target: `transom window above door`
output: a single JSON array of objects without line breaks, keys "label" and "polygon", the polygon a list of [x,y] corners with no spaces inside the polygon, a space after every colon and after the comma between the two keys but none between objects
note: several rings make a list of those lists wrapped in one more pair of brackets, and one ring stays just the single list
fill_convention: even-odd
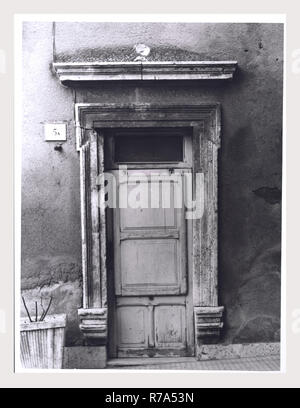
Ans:
[{"label": "transom window above door", "polygon": [[192,153],[191,128],[121,128],[105,131],[105,167],[108,169],[115,169],[122,165],[127,165],[128,168],[133,168],[140,167],[144,168],[151,167],[171,167],[190,168],[192,163]]}]

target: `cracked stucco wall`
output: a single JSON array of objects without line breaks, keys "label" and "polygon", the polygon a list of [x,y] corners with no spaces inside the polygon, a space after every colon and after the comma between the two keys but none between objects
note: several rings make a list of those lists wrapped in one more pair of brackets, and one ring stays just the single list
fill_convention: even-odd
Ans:
[{"label": "cracked stucco wall", "polygon": [[[170,24],[147,23],[134,25],[128,23],[55,23],[24,23],[23,107],[24,111],[23,136],[22,248],[22,286],[24,295],[30,304],[38,296],[54,296],[52,312],[68,312],[67,345],[80,344],[82,340],[78,329],[77,308],[81,306],[81,267],[79,177],[79,161],[75,146],[73,102],[142,103],[179,103],[222,102],[222,145],[220,153],[219,178],[219,303],[225,306],[225,326],[221,340],[226,343],[279,340],[280,304],[281,170],[283,26],[279,24]],[[198,60],[237,60],[240,67],[233,82],[146,83],[106,84],[85,87],[79,86],[73,90],[62,87],[50,69],[53,55],[57,61],[130,60],[134,58],[133,47],[137,43],[145,43],[151,47],[150,60]],[[43,141],[43,122],[64,121],[68,124],[67,142],[63,143],[62,150],[54,150],[55,144]]]}]

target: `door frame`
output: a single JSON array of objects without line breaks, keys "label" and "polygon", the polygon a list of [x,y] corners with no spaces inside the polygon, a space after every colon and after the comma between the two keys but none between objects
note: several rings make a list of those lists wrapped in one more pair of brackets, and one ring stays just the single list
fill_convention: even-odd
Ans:
[{"label": "door frame", "polygon": [[190,105],[131,104],[127,105],[92,103],[77,103],[75,107],[76,142],[80,157],[81,222],[83,290],[83,306],[78,311],[81,329],[87,345],[107,345],[109,312],[107,301],[106,238],[106,224],[104,202],[104,188],[98,185],[98,175],[104,172],[104,132],[100,129],[127,127],[192,127],[193,163],[192,162],[194,196],[199,204],[200,214],[192,222],[192,233],[193,241],[191,254],[192,263],[193,299],[195,342],[197,349],[203,344],[217,342],[222,326],[223,307],[218,305],[218,154],[220,144],[221,122],[221,108],[219,103]]}]

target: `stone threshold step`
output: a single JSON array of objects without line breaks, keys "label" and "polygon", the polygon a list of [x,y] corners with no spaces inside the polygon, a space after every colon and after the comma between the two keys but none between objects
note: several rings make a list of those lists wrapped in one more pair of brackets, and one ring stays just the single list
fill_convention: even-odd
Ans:
[{"label": "stone threshold step", "polygon": [[184,363],[197,362],[197,359],[194,357],[167,357],[169,358],[162,357],[158,357],[148,358],[150,357],[142,358],[138,358],[132,357],[134,358],[120,358],[112,359],[108,360],[107,364],[107,368],[114,367],[132,366],[149,365],[156,365],[172,363]]}]

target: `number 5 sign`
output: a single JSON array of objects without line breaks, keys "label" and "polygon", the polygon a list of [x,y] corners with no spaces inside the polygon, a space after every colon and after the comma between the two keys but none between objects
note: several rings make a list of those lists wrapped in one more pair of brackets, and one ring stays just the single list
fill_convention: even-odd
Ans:
[{"label": "number 5 sign", "polygon": [[64,123],[48,123],[44,125],[45,141],[66,141],[66,124]]}]

